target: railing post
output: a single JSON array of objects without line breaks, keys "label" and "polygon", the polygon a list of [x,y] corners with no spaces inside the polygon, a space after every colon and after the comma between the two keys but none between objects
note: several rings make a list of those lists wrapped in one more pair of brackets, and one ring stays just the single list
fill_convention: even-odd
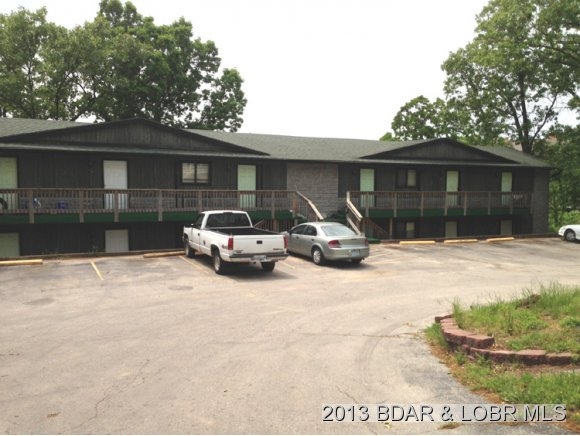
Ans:
[{"label": "railing post", "polygon": [[365,203],[365,217],[369,218],[370,202],[370,194],[366,193],[364,193]]},{"label": "railing post", "polygon": [[491,191],[488,191],[488,201],[487,214],[490,215],[491,215],[491,195],[492,195]]},{"label": "railing post", "polygon": [[467,216],[467,201],[468,197],[467,195],[467,191],[464,191],[463,193],[464,215],[465,216]]},{"label": "railing post", "polygon": [[118,222],[119,220],[119,194],[118,190],[114,190],[116,191],[113,191],[113,202],[114,222]]},{"label": "railing post", "polygon": [[163,220],[163,200],[162,191],[160,190],[156,190],[157,194],[157,216],[158,222],[162,222]]},{"label": "railing post", "polygon": [[196,191],[196,208],[198,213],[202,211],[203,209],[202,195],[202,191],[198,191],[200,190]]},{"label": "railing post", "polygon": [[79,221],[80,223],[84,223],[84,190],[80,190],[78,191],[79,211]]},{"label": "railing post", "polygon": [[27,194],[27,206],[28,210],[29,222],[30,224],[34,224],[35,220],[34,215],[33,192],[33,191],[28,189]]},{"label": "railing post", "polygon": [[513,215],[514,203],[514,192],[510,193],[510,215]]},{"label": "railing post", "polygon": [[275,220],[276,207],[275,206],[275,191],[271,191],[271,216],[272,220]]}]

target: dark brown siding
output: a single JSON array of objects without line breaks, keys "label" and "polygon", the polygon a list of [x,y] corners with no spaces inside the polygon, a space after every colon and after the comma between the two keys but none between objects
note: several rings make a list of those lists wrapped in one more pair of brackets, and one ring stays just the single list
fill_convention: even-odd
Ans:
[{"label": "dark brown siding", "polygon": [[0,226],[0,231],[18,232],[20,236],[21,255],[86,253],[97,252],[105,252],[105,231],[112,229],[129,229],[129,244],[130,250],[145,250],[181,248],[181,237],[184,223],[138,223],[124,224],[120,223],[100,224],[44,224],[9,226]]}]

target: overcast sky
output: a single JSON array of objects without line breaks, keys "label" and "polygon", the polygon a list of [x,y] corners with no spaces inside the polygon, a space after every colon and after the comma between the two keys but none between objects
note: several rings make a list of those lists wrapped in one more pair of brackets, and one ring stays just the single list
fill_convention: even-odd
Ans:
[{"label": "overcast sky", "polygon": [[[285,135],[377,139],[390,129],[391,121],[402,105],[420,94],[432,99],[443,96],[443,83],[445,76],[440,67],[448,55],[473,39],[476,16],[488,0],[160,0],[131,0],[140,14],[153,17],[156,24],[169,24],[183,16],[193,24],[194,37],[215,41],[222,61],[222,67],[237,68],[244,80],[243,89],[248,100],[241,132],[280,134]],[[70,27],[94,20],[100,0],[0,0],[0,13],[9,13],[21,6],[32,11],[46,5],[49,21]]]}]

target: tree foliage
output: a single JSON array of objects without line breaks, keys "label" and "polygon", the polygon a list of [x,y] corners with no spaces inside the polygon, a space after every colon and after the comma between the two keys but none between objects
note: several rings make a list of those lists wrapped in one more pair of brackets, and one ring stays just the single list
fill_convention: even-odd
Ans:
[{"label": "tree foliage", "polygon": [[550,183],[550,210],[553,221],[558,226],[564,224],[563,220],[564,212],[567,208],[580,209],[580,126],[562,126],[560,125],[551,130],[551,140],[540,147],[538,151],[541,157],[553,166]]},{"label": "tree foliage", "polygon": [[549,128],[557,122],[559,114],[564,110],[577,110],[580,67],[580,2],[576,0],[491,0],[477,17],[476,37],[470,43],[449,55],[442,66],[447,75],[444,86],[446,100],[438,99],[431,102],[422,95],[404,104],[393,120],[392,127],[394,135],[402,139],[414,139],[438,136],[446,136],[481,145],[498,145],[507,141],[520,144],[524,152],[534,154]]},{"label": "tree foliage", "polygon": [[560,112],[577,93],[578,85],[578,66],[571,62],[567,64],[561,62],[562,52],[578,50],[580,3],[575,0],[491,0],[477,17],[476,38],[465,47],[451,54],[442,66],[447,75],[445,86],[446,95],[457,99],[471,113],[476,114],[478,130],[486,136],[500,126],[503,134],[512,141],[520,144],[524,152],[533,154],[547,127],[556,122]]},{"label": "tree foliage", "polygon": [[94,20],[70,30],[46,21],[46,8],[31,12],[22,8],[9,15],[0,15],[0,115],[31,118],[76,120],[80,117],[94,117],[98,120],[103,121],[141,117],[176,126],[236,130],[241,126],[246,101],[242,88],[243,81],[237,69],[220,69],[221,60],[214,42],[193,38],[192,24],[182,18],[169,25],[155,25],[153,18],[141,16],[130,1],[124,4],[117,0],[101,0],[100,8]]}]

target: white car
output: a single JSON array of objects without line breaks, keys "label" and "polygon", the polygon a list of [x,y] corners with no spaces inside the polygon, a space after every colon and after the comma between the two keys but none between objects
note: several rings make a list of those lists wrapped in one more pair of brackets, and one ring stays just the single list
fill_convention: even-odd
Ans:
[{"label": "white car", "polygon": [[574,242],[580,240],[580,224],[575,224],[571,225],[567,225],[563,226],[559,229],[558,234],[565,240],[570,242]]}]

